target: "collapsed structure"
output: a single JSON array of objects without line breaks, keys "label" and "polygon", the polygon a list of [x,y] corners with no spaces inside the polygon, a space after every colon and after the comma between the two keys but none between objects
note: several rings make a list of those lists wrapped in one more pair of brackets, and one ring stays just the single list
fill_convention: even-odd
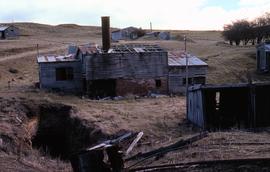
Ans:
[{"label": "collapsed structure", "polygon": [[128,94],[141,95],[146,95],[150,93],[181,93],[186,89],[183,89],[185,85],[183,78],[185,77],[185,70],[183,70],[185,57],[188,57],[190,69],[190,79],[191,83],[204,84],[206,75],[207,65],[196,57],[182,53],[170,53],[156,45],[134,44],[114,45],[110,46],[110,26],[108,17],[102,17],[102,23],[103,47],[101,48],[95,44],[79,46],[70,46],[69,51],[70,55],[62,56],[41,56],[37,59],[39,66],[40,87],[44,89],[54,89],[64,91],[84,93],[92,97],[123,96]]},{"label": "collapsed structure", "polygon": [[210,130],[215,129],[245,128],[257,128],[266,127],[270,125],[270,108],[268,103],[270,100],[270,83],[258,83],[256,84],[237,84],[214,86],[209,85],[199,86],[193,86],[189,88],[188,97],[188,119],[194,124],[202,128]]}]

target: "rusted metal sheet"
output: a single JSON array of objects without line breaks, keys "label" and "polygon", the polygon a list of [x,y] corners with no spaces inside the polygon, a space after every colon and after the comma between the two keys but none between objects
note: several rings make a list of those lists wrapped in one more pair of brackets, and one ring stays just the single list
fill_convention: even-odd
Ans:
[{"label": "rusted metal sheet", "polygon": [[37,62],[40,63],[47,63],[62,62],[67,62],[78,61],[73,54],[68,54],[70,55],[56,56],[53,55],[49,56],[41,56],[37,57]]},{"label": "rusted metal sheet", "polygon": [[168,58],[169,66],[186,66],[186,56],[188,59],[188,66],[206,66],[206,67],[208,66],[207,63],[204,62],[200,59],[195,56],[194,56],[190,54],[185,54],[184,52],[180,53],[182,52],[177,53],[171,52],[168,54]]}]

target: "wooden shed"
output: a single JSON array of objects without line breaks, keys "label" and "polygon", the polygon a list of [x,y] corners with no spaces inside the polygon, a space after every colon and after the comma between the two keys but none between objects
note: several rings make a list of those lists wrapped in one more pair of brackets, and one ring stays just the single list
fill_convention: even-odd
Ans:
[{"label": "wooden shed", "polygon": [[19,29],[17,27],[10,25],[12,26],[0,26],[0,39],[15,39],[19,37]]},{"label": "wooden shed", "polygon": [[270,83],[263,83],[259,84],[242,84],[220,85],[218,86],[204,85],[193,86],[189,88],[188,97],[188,120],[197,126],[209,130],[223,129],[238,128],[245,128],[268,127],[270,126],[270,107],[268,102],[270,101]]},{"label": "wooden shed", "polygon": [[43,89],[61,91],[67,92],[80,93],[83,91],[82,70],[82,64],[80,60],[75,58],[74,55],[67,55],[65,56],[41,56],[37,58],[37,59],[39,66],[39,70],[40,88]]},{"label": "wooden shed", "polygon": [[183,52],[170,52],[168,55],[168,65],[169,70],[168,77],[168,81],[169,93],[177,94],[180,93],[185,93],[186,91],[186,57],[188,60],[188,79],[189,85],[204,84],[205,84],[208,65],[200,59],[197,57],[190,54],[187,54]]},{"label": "wooden shed", "polygon": [[82,59],[83,63],[83,71],[85,71],[85,80],[88,94],[92,96],[100,95],[107,96],[111,96],[133,94],[145,95],[149,92],[160,92],[167,93],[167,83],[168,65],[167,52],[158,46],[156,45],[128,44],[123,45],[112,46],[107,53],[102,52],[101,50],[93,47],[80,47],[79,50],[78,57]]},{"label": "wooden shed", "polygon": [[269,72],[270,70],[270,41],[266,41],[266,42],[261,44],[257,46],[257,51],[256,55],[257,59],[257,71],[262,72]]},{"label": "wooden shed", "polygon": [[128,40],[132,39],[130,40],[137,39],[139,37],[138,33],[139,29],[135,27],[128,27],[126,28],[117,30],[112,32],[111,35],[111,39],[114,41],[124,40]]}]

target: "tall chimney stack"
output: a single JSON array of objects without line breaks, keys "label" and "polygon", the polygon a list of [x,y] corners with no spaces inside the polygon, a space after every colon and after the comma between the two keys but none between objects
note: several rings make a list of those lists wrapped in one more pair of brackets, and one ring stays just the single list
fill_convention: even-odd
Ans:
[{"label": "tall chimney stack", "polygon": [[104,52],[108,52],[108,51],[110,48],[110,39],[111,41],[110,34],[110,18],[109,16],[106,16],[102,17],[102,43]]}]

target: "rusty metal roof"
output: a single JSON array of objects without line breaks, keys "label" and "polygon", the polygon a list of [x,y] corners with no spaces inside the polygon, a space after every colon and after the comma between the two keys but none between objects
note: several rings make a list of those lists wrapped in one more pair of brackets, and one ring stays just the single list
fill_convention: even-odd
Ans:
[{"label": "rusty metal roof", "polygon": [[207,66],[209,65],[197,57],[190,54],[188,54],[184,52],[169,52],[168,55],[168,65],[171,66],[186,66],[186,57],[188,57],[188,66]]},{"label": "rusty metal roof", "polygon": [[45,56],[41,56],[37,57],[38,64],[39,63],[48,63],[63,62],[68,62],[77,61],[79,60],[75,58],[74,54],[68,54],[70,55],[57,56],[51,55]]},{"label": "rusty metal roof", "polygon": [[88,45],[84,45],[78,46],[79,50],[84,54],[89,54],[100,53],[101,51],[101,50],[98,46],[97,44],[86,44]]},{"label": "rusty metal roof", "polygon": [[120,45],[116,45],[112,46],[110,50],[109,49],[109,53],[144,53],[161,52],[165,52],[165,50],[161,48],[161,47],[157,45],[145,44],[124,44]]}]

